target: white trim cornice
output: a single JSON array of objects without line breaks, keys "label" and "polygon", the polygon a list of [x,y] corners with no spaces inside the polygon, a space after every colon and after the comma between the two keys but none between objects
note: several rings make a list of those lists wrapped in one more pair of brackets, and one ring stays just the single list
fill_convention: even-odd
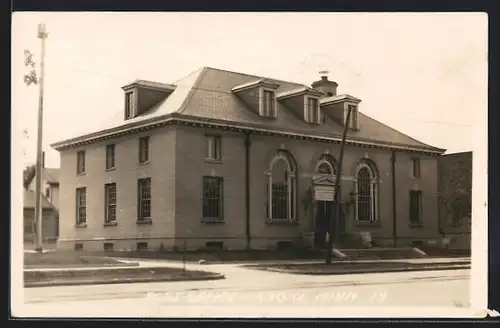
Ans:
[{"label": "white trim cornice", "polygon": [[[308,133],[265,128],[252,125],[205,118],[195,117],[175,113],[136,122],[106,130],[93,133],[51,144],[51,147],[59,151],[64,149],[77,147],[85,144],[89,144],[103,140],[160,127],[170,124],[181,124],[202,127],[206,127],[237,131],[252,131],[266,135],[273,135],[324,142],[341,143],[341,136],[333,135],[307,134]],[[374,148],[383,148],[411,152],[416,152],[425,153],[431,155],[442,155],[446,150],[433,147],[418,147],[388,142],[370,140],[366,140],[359,138],[348,137],[346,141],[346,145]]]}]

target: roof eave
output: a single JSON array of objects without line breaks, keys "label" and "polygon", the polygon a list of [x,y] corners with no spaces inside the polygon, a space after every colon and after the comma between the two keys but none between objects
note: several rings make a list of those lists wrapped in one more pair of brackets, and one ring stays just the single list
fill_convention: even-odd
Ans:
[{"label": "roof eave", "polygon": [[348,102],[356,104],[358,104],[362,101],[358,99],[347,98],[343,98],[341,99],[334,100],[328,101],[321,101],[320,99],[320,106],[328,106],[341,103]]},{"label": "roof eave", "polygon": [[79,143],[92,143],[93,140],[102,139],[108,137],[112,137],[116,135],[121,135],[137,129],[142,129],[148,127],[148,125],[157,125],[169,121],[174,117],[176,113],[171,113],[166,115],[155,117],[145,120],[134,122],[124,125],[87,134],[74,138],[68,139],[58,142],[51,144],[50,147],[56,150],[72,146]]},{"label": "roof eave", "polygon": [[308,95],[316,97],[321,97],[322,93],[318,91],[312,89],[306,88],[302,88],[295,91],[283,92],[280,94],[276,95],[277,100],[283,100],[287,99],[301,96]]},{"label": "roof eave", "polygon": [[157,86],[141,84],[134,83],[123,87],[121,88],[125,91],[128,91],[132,89],[137,88],[151,90],[158,91],[170,94],[174,92],[177,87],[178,86],[173,85]]},{"label": "roof eave", "polygon": [[[187,124],[198,124],[209,125],[214,127],[231,128],[254,131],[271,134],[326,141],[331,142],[341,142],[341,136],[316,135],[299,132],[293,132],[280,130],[276,130],[233,122],[197,117],[193,117],[175,113],[165,116],[157,117],[149,120],[148,122],[137,122],[132,126],[119,129],[115,128],[114,131],[107,130],[50,145],[57,150],[73,147],[82,144],[90,144],[102,139],[112,138],[117,136],[155,127],[164,125],[169,123],[176,122]],[[364,140],[357,138],[349,138],[345,141],[349,144],[364,146],[371,146],[406,151],[411,151],[429,153],[439,155],[443,154],[446,150],[434,147],[422,147],[369,140]]]},{"label": "roof eave", "polygon": [[255,81],[235,86],[231,89],[231,92],[236,93],[244,91],[258,87],[264,87],[272,89],[277,89],[279,88],[279,84],[264,80],[259,80]]}]

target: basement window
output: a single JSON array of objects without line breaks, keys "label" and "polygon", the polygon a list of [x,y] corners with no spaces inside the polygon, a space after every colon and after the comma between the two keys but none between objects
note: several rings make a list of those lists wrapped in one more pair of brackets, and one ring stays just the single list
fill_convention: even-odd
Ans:
[{"label": "basement window", "polygon": [[138,242],[137,245],[137,251],[147,251],[148,249],[148,243],[146,242]]},{"label": "basement window", "polygon": [[206,242],[205,244],[205,248],[208,250],[223,250],[224,244],[223,242],[218,241],[214,241],[212,242]]},{"label": "basement window", "polygon": [[104,251],[111,252],[112,252],[114,248],[114,244],[112,243],[104,243],[103,247],[104,249]]},{"label": "basement window", "polygon": [[276,244],[276,249],[280,251],[289,250],[293,248],[293,243],[290,241],[278,241]]},{"label": "basement window", "polygon": [[83,244],[81,243],[75,243],[74,246],[74,250],[77,251],[82,251],[83,249]]}]

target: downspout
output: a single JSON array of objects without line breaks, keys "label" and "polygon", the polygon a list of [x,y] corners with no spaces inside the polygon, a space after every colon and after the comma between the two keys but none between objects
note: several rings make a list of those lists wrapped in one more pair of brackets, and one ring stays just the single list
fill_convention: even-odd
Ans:
[{"label": "downspout", "polygon": [[245,133],[245,182],[246,190],[245,194],[246,200],[246,225],[245,229],[246,231],[246,248],[249,249],[251,248],[250,220],[250,151],[251,143],[250,136],[252,133],[252,131]]},{"label": "downspout", "polygon": [[393,223],[393,245],[396,249],[397,245],[397,222],[396,203],[396,192],[397,194],[396,185],[396,171],[395,167],[396,161],[396,153],[394,149],[392,152],[391,160],[392,182],[392,201]]}]

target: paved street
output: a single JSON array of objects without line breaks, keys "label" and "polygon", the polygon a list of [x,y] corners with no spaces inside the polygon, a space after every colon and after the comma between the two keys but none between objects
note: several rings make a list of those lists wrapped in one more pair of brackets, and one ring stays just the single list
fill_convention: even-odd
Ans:
[{"label": "paved street", "polygon": [[[454,307],[458,309],[469,305],[469,270],[434,271],[420,272],[323,276],[292,275],[246,269],[233,264],[208,265],[188,264],[187,269],[200,269],[224,273],[227,279],[210,281],[118,284],[91,286],[75,286],[32,288],[24,289],[26,308],[31,315],[56,316],[97,316],[101,317],[120,316],[176,317],[195,316],[332,316],[339,308],[346,309],[366,306],[372,308],[376,306],[381,310],[387,306]],[[141,266],[166,265],[165,262],[141,261]],[[178,262],[167,265],[182,266]]]}]

